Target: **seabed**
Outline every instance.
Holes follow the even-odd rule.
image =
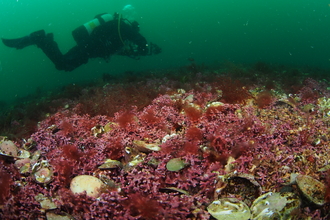
[[[229,63],[224,67],[217,69],[199,65],[192,61],[190,65],[177,69],[140,72],[127,72],[120,78],[104,74],[102,83],[85,86],[67,86],[61,91],[45,97],[38,97],[2,110],[0,132],[0,219],[328,219],[330,210],[330,157],[329,150],[330,96],[329,75],[327,71],[305,68],[274,67],[263,63],[258,63],[250,67],[243,67]]]

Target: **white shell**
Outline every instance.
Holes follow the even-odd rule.
[[[95,198],[99,197],[101,195],[101,191],[104,186],[105,188],[105,184],[99,179],[93,176],[87,175],[79,175],[81,176],[77,176],[72,179],[70,186],[71,191],[75,194],[83,193],[86,192],[87,196],[89,196]]]

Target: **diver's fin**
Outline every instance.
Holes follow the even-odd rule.
[[[8,47],[19,49],[22,49],[28,46],[38,44],[39,42],[44,40],[45,36],[45,32],[44,30],[41,30],[34,32],[27,36],[21,38],[13,39],[6,39],[2,38],[2,42]]]
[[[25,37],[14,39],[6,39],[2,38],[2,40],[3,44],[7,46],[8,47],[19,49],[22,49],[28,46],[33,44],[30,38],[30,36],[25,36]]]

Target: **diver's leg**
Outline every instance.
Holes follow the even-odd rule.
[[[43,50],[43,51],[52,62],[57,66],[61,64],[63,60],[63,56],[59,49],[57,44],[53,39],[53,34],[46,34],[44,30],[40,30],[35,32],[34,32],[24,37],[15,39],[2,39],[2,41],[6,46],[18,49],[22,49],[26,47],[31,45],[35,45]]]
[[[59,66],[62,69],[60,70],[71,71],[80,66],[87,63],[89,58],[88,54],[86,52],[84,47],[79,46],[75,46],[66,53],[63,57],[63,62],[61,66]],[[58,67],[56,68],[59,69]]]
[[[64,55],[62,54],[53,38],[53,34],[45,34],[45,30],[42,30],[31,33],[30,35],[21,38],[13,39],[1,39],[6,46],[18,49],[22,49],[26,47],[31,45],[35,45],[41,49],[46,55],[55,65],[58,70],[72,71],[74,69],[88,61],[88,56],[84,50],[84,48],[76,46],[72,48],[69,52]]]
[[[62,70],[61,68],[60,68],[64,61],[63,60],[63,55],[59,49],[58,45],[53,39],[53,34],[51,33],[52,34],[47,34],[44,38],[38,39],[35,43],[45,54],[55,65],[57,69]]]
[[[38,39],[40,40],[36,41],[36,45],[43,50],[43,51],[47,56],[55,65],[58,70],[71,71],[83,64],[87,63],[89,57],[88,56],[83,47],[76,46],[71,49],[65,54],[63,55],[59,49],[57,44],[53,39],[53,34],[48,34],[42,39]]]
[[[46,40],[45,41],[38,44],[36,45],[43,50],[43,51],[47,56],[55,65],[58,70],[71,71],[75,69],[81,65],[87,63],[88,61],[88,56],[82,47],[76,46],[71,49],[65,54],[63,55],[60,51],[56,42],[51,39],[47,36]]]

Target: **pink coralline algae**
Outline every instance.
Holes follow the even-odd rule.
[[[64,216],[75,219],[213,219],[207,208],[214,200],[221,199],[221,192],[226,192],[226,196],[246,202],[251,185],[261,187],[253,199],[263,192],[292,192],[302,201],[299,214],[291,213],[302,219],[318,216],[321,220],[329,218],[329,203],[318,206],[307,200],[293,179],[294,175],[304,175],[316,179],[325,185],[323,191],[326,201],[329,202],[329,126],[328,112],[330,107],[324,106],[329,98],[324,86],[311,79],[306,79],[304,87],[295,94],[290,95],[274,90],[264,90],[256,87],[246,87],[227,78],[220,78],[211,83],[196,83],[191,90],[164,88],[166,84],[161,86],[166,93],[158,96],[148,105],[143,108],[136,106],[119,110],[112,116],[82,113],[82,104],[77,102],[74,107],[61,109],[38,124],[38,130],[30,136],[28,150],[31,154],[30,160],[19,161],[27,166],[24,172],[13,165],[20,158],[9,155],[1,155],[0,180],[0,219],[45,219],[50,216]],[[95,199],[84,194],[73,194],[70,190],[70,182],[77,175],[91,175],[103,181],[105,187],[100,190],[100,196]],[[40,163],[46,163],[53,171],[52,181],[43,184],[36,182],[33,175]],[[175,158],[182,162],[183,166],[176,170],[166,169],[167,162]],[[234,183],[240,183],[239,194],[235,188]],[[41,200],[47,201],[52,205],[45,205]],[[21,142],[21,148],[28,146]],[[251,205],[253,201],[249,200],[246,204]],[[231,85],[235,91],[229,91]]]

